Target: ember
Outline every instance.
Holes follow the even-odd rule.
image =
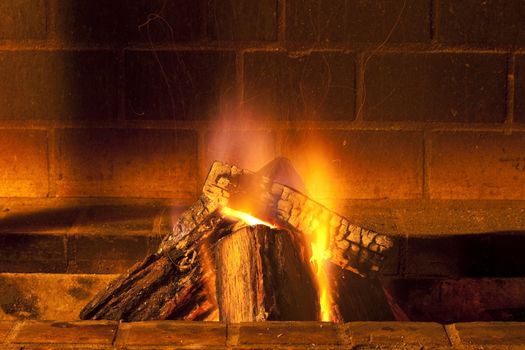
[[[275,228],[275,226],[269,223],[259,219],[247,213],[229,208],[225,207],[221,209],[221,212],[225,217],[234,218],[241,220],[245,222],[249,225],[264,225],[273,228]]]
[[[171,235],[165,238],[158,251],[137,264],[98,295],[80,314],[83,319],[120,319],[130,321],[161,319],[209,320],[216,318],[217,310],[221,320],[231,322],[273,320],[338,320],[331,311],[335,308],[326,267],[329,262],[363,276],[373,275],[379,272],[383,260],[395,242],[390,238],[350,224],[346,219],[290,187],[273,181],[269,177],[215,161],[203,188],[203,194],[196,203],[180,216]],[[314,267],[313,272],[309,265],[309,260]],[[249,211],[240,210],[249,207]]]

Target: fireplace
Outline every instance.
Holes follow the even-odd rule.
[[[81,345],[83,332],[111,347],[169,346],[177,338],[182,346],[279,347],[314,343],[328,347],[397,345],[472,346],[524,344],[525,286],[522,246],[525,241],[525,42],[522,19],[525,7],[520,1],[312,0],[149,0],[128,1],[2,0],[0,12],[0,343],[7,346],[50,343],[58,347],[62,338]],[[315,317],[304,324],[285,317],[253,324],[143,322],[79,321],[81,310],[119,276],[146,257],[156,254],[166,236],[173,235],[175,223],[202,194],[202,188],[215,161],[255,173],[274,159],[282,160],[264,176],[295,191],[359,228],[393,241],[379,266],[349,264],[346,269],[329,257],[324,271],[314,269],[327,250],[319,240],[304,241],[305,261],[314,291]],[[323,316],[319,292],[322,279],[338,312]],[[264,221],[275,219],[240,205],[234,208]],[[272,230],[294,230],[279,224],[256,237],[264,237]],[[308,293],[308,285],[291,294]]]

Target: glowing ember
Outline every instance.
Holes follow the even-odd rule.
[[[263,225],[267,226],[271,228],[276,228],[275,226],[269,223],[259,219],[247,213],[240,211],[227,207],[223,207],[221,210],[222,214],[225,216],[238,219],[243,221],[249,225]]]

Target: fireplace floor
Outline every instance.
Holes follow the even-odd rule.
[[[384,348],[409,349],[438,348],[467,349],[522,349],[525,345],[525,324],[515,323],[460,323],[443,326],[435,323],[369,322],[356,322],[338,325],[328,323],[306,322],[278,322],[231,324],[227,325],[213,322],[185,322],[171,321],[124,323],[101,321],[54,322],[33,321],[11,322],[0,322],[0,345],[9,349],[170,349],[188,349],[203,348],[224,349],[228,348],[245,349],[261,348],[304,349],[319,348],[340,349],[357,348],[361,349]]]
[[[357,224],[382,232],[398,235],[402,241],[396,254],[385,267],[381,284],[411,321],[432,321],[444,324],[475,321],[525,321],[525,262],[522,251],[525,244],[525,202],[499,201],[495,202],[419,201],[356,201],[341,204],[337,210],[346,213]],[[11,199],[0,203],[0,320],[47,319],[69,321],[77,320],[80,309],[110,281],[148,253],[156,250],[162,236],[169,232],[173,204],[167,201],[134,199]],[[347,321],[363,321],[356,313],[355,318]],[[367,290],[357,291],[366,297]],[[378,318],[366,321],[383,321]]]

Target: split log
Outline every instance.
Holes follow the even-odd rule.
[[[309,263],[308,254],[302,241],[302,237],[287,230],[275,229],[262,225],[253,226],[237,225],[235,231],[218,241],[214,249],[215,263],[217,270],[217,299],[221,321],[236,323],[271,320],[279,320],[314,321],[318,319],[318,300]]]
[[[222,235],[230,231],[231,222],[223,219],[216,211],[209,215],[185,237],[177,241],[172,240],[164,242],[158,252],[148,256],[141,262],[133,266],[128,272],[111,283],[106,289],[102,291],[81,311],[80,319],[96,319],[136,321],[174,319],[185,320],[203,320],[216,311],[215,294],[212,271],[202,267],[203,258],[201,254],[207,250],[206,246],[211,239],[216,240]]]

